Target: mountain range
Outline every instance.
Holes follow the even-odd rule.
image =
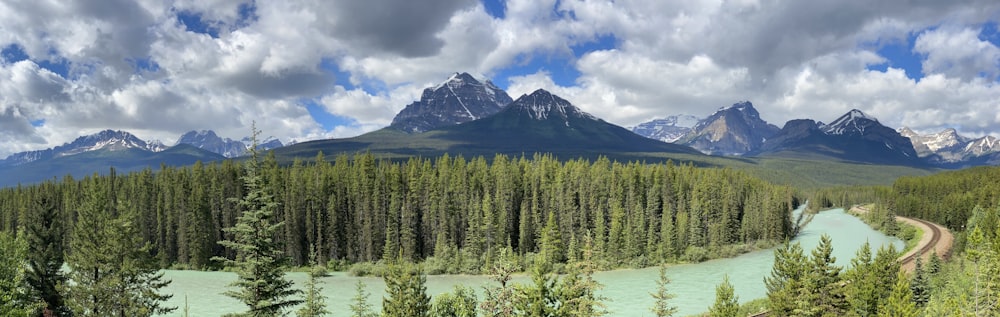
[[[479,80],[466,73],[456,73],[439,85],[425,89],[420,98],[399,112],[388,127],[351,138],[320,140],[286,145],[271,137],[258,145],[261,150],[274,150],[280,159],[311,158],[321,151],[326,154],[374,152],[389,158],[436,156],[446,153],[491,157],[495,154],[522,155],[549,153],[567,159],[582,157],[593,158],[604,156],[625,160],[670,159],[690,160],[708,155],[747,157],[785,157],[923,167],[936,166],[950,168],[1000,163],[1000,141],[990,136],[974,139],[961,136],[953,128],[932,135],[922,135],[906,128],[895,130],[881,124],[877,119],[857,110],[852,110],[828,124],[808,119],[790,120],[781,129],[765,121],[749,100],[720,109],[702,120],[686,114],[670,116],[637,125],[630,130],[607,122],[581,110],[565,99],[541,89],[514,99],[488,80]],[[221,137],[211,130],[190,131],[182,135],[174,146],[168,147],[157,141],[144,141],[125,131],[105,130],[50,149],[17,153],[0,161],[0,186],[41,181],[66,175],[81,176],[107,171],[108,165],[126,171],[161,165],[183,165],[243,156],[248,148],[249,139],[235,140]]]
[[[808,119],[789,120],[781,130],[763,120],[750,102],[741,102],[722,108],[707,118],[698,120],[689,130],[671,120],[658,119],[637,125],[631,131],[649,138],[664,140],[664,129],[672,132],[685,131],[682,136],[671,135],[667,140],[677,138],[672,142],[693,147],[705,154],[752,157],[769,156],[828,159],[868,163],[956,168],[979,165],[1000,165],[1000,141],[992,135],[974,139],[961,136],[952,128],[935,134],[921,135],[905,127],[895,130],[883,125],[875,118],[859,110],[852,110],[828,124]]]

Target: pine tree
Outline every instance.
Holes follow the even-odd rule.
[[[677,307],[670,304],[670,300],[676,296],[668,292],[667,286],[670,282],[670,280],[666,273],[668,268],[665,264],[660,266],[659,271],[659,277],[657,281],[657,293],[649,293],[655,300],[654,305],[650,310],[658,317],[670,317],[677,313]]]
[[[302,302],[287,298],[301,292],[292,288],[293,283],[285,278],[283,270],[288,261],[280,245],[275,239],[283,223],[275,221],[275,213],[278,204],[263,178],[263,171],[257,150],[257,136],[260,132],[253,128],[249,159],[245,162],[245,172],[243,179],[247,194],[238,202],[243,211],[234,226],[223,230],[232,235],[232,240],[223,240],[218,243],[236,252],[236,259],[215,258],[222,261],[226,266],[235,268],[238,276],[237,280],[229,285],[238,289],[225,292],[225,294],[242,302],[248,307],[248,312],[237,315],[250,316],[270,316],[279,315],[285,310]]]
[[[844,272],[845,290],[845,296],[848,303],[850,314],[858,316],[874,316],[877,312],[881,293],[877,290],[884,287],[878,284],[873,263],[870,245],[866,242],[857,252],[855,256],[851,261],[851,268]]]
[[[716,299],[714,304],[709,308],[709,317],[735,317],[738,315],[739,307],[738,298],[736,295],[733,287],[729,280],[728,275],[726,275],[723,281],[716,289]]]
[[[511,276],[517,269],[510,257],[508,249],[502,249],[499,258],[489,272],[493,280],[498,282],[500,286],[484,286],[484,299],[479,306],[484,316],[499,317],[508,317],[515,316],[515,293],[512,287],[507,286]]]
[[[171,283],[163,280],[163,273],[158,271],[155,261],[150,252],[152,245],[143,241],[138,227],[138,216],[128,201],[123,201],[120,207],[115,195],[115,186],[117,182],[113,168],[109,177],[103,180],[93,179],[87,189],[87,200],[80,210],[71,243],[71,252],[67,257],[67,263],[70,269],[69,279],[73,281],[68,287],[69,305],[77,316],[148,316],[172,312],[177,307],[165,307],[160,304],[173,296],[160,294],[159,290]]]
[[[25,265],[24,261],[27,247],[25,242],[22,238],[17,238],[5,232],[0,231],[0,315],[5,316],[18,317],[22,316],[26,317],[31,315],[36,305],[28,294],[28,286],[25,280]]]
[[[921,257],[917,256],[915,264],[914,276],[910,286],[911,291],[913,294],[913,301],[917,307],[924,307],[929,300],[931,292],[928,268],[923,266]]]
[[[40,193],[33,203],[34,210],[28,215],[25,225],[25,232],[28,243],[28,250],[27,254],[28,264],[27,281],[31,287],[34,294],[46,304],[43,310],[55,316],[68,316],[70,312],[59,289],[64,285],[66,278],[61,270],[64,263],[63,238],[63,230],[60,212],[55,205],[55,199],[51,197],[52,193],[47,190]]]
[[[800,244],[796,243],[785,242],[783,246],[774,251],[775,259],[770,277],[765,277],[765,282],[770,310],[775,314],[781,316],[790,316],[796,308],[800,290],[803,286],[803,277],[808,271],[808,267],[807,260],[801,248]]]
[[[555,306],[558,301],[554,292],[556,281],[551,264],[539,258],[534,265],[531,272],[531,277],[532,284],[522,285],[516,285],[518,295],[514,305],[519,315],[535,316],[542,317],[553,316],[555,313]]]
[[[588,233],[584,240],[583,260],[568,264],[568,272],[557,285],[553,292],[558,306],[555,312],[555,316],[595,317],[607,314],[606,307],[603,302],[606,298],[596,293],[604,286],[593,279],[594,267],[592,260],[592,243]]]
[[[385,280],[387,297],[383,299],[383,311],[382,315],[385,317],[423,317],[428,316],[430,309],[430,298],[426,293],[426,289],[425,284],[426,278],[421,269],[411,264],[405,263],[396,263],[389,266],[388,273],[384,278]]]
[[[308,274],[308,279],[305,286],[306,287],[303,307],[297,312],[297,316],[302,317],[315,317],[327,315],[331,313],[326,309],[326,297],[322,294],[322,290],[320,278],[329,276],[325,268],[316,263],[316,253],[314,248],[310,257],[310,266]]]
[[[368,302],[369,294],[366,290],[366,285],[359,279],[356,283],[355,288],[356,290],[355,295],[352,299],[350,306],[352,312],[351,317],[376,317],[379,315],[374,312],[371,306]]]
[[[913,317],[918,316],[919,312],[913,300],[913,294],[910,288],[910,283],[905,273],[899,272],[896,279],[897,281],[892,287],[888,297],[885,301],[878,313],[878,317]]]

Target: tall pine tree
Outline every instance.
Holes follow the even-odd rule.
[[[55,205],[56,200],[50,195],[54,195],[51,188],[40,192],[33,202],[33,212],[29,213],[25,225],[25,232],[28,243],[28,264],[27,281],[31,287],[33,294],[45,303],[44,311],[54,316],[68,316],[70,312],[64,301],[63,296],[59,289],[67,281],[61,270],[64,263],[63,230],[60,212]]]
[[[238,288],[224,293],[242,302],[248,307],[248,311],[235,316],[273,316],[281,314],[287,309],[300,303],[302,301],[288,298],[301,292],[292,288],[293,283],[284,277],[284,269],[288,262],[280,244],[276,240],[276,236],[284,222],[275,222],[275,214],[278,204],[264,180],[263,170],[257,148],[259,131],[254,127],[252,133],[250,157],[245,163],[244,186],[247,194],[238,202],[243,212],[238,218],[235,225],[223,230],[232,235],[232,240],[222,240],[220,244],[235,251],[236,259],[216,258],[223,261],[226,266],[235,268],[238,276],[237,280],[229,285]]]
[[[142,240],[138,226],[138,215],[124,201],[121,207],[115,197],[117,180],[113,168],[108,178],[92,178],[87,189],[87,199],[79,212],[67,261],[70,271],[69,279],[74,282],[68,285],[69,304],[76,316],[148,316],[172,312],[177,308],[160,306],[172,296],[157,293],[171,282],[162,279],[163,273],[159,272],[151,252],[151,244]]]

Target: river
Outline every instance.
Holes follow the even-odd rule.
[[[670,265],[667,273],[671,280],[668,289],[677,296],[670,302],[679,308],[677,316],[686,316],[703,312],[714,302],[715,288],[727,274],[741,302],[763,297],[766,293],[763,278],[769,275],[773,262],[773,249],[752,252],[732,258],[713,260],[695,264]],[[182,316],[186,300],[190,316],[217,316],[246,309],[240,302],[221,294],[235,277],[235,273],[166,270],[165,277],[174,281],[164,291],[175,295],[167,304],[179,308],[170,316]],[[871,243],[873,251],[884,245],[893,244],[898,251],[905,244],[901,240],[881,234],[841,209],[820,212],[808,223],[794,240],[800,243],[807,254],[817,245],[821,234],[827,234],[832,238],[837,265],[846,266],[865,240]],[[606,304],[611,316],[652,316],[648,309],[654,302],[648,293],[655,290],[659,268],[616,270],[596,273],[594,278],[605,286],[601,293],[610,300]],[[368,302],[380,310],[384,284],[380,278],[349,276],[342,272],[334,272],[331,277],[322,278],[324,293],[328,298],[328,309],[336,316],[349,316],[349,301],[355,294],[355,282],[360,279],[365,283],[371,296]],[[444,275],[427,277],[427,293],[433,295],[450,291],[454,285],[462,284],[480,290],[482,285],[491,281],[485,276]],[[290,273],[289,277],[300,287],[306,278],[305,273]],[[514,281],[527,282],[523,276]]]

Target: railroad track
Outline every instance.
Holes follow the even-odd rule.
[[[924,225],[925,226],[931,229],[932,236],[929,243],[921,247],[919,251],[909,255],[910,256],[905,257],[900,261],[901,265],[905,265],[915,261],[917,257],[927,253],[934,249],[937,245],[941,238],[942,234],[940,228],[936,224],[920,219],[913,218],[909,218]]]

